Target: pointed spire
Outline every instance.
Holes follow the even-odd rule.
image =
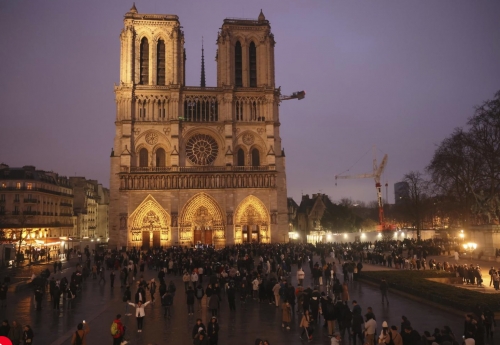
[[[262,8],[258,17],[258,21],[260,22],[264,22],[266,19],[264,14],[263,13]]]
[[[202,87],[206,87],[205,72],[204,54],[203,37],[202,35],[202,48],[201,65],[201,75],[200,86]]]
[[[138,13],[137,9],[135,5],[135,1],[133,4],[133,5],[129,11],[130,13],[134,13],[134,14]]]

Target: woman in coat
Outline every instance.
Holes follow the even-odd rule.
[[[309,326],[311,319],[308,308],[304,312],[303,316],[299,325],[299,327],[303,328],[303,330],[300,337],[302,339],[304,334],[306,334],[311,341],[312,337],[313,330],[309,329]]]
[[[282,308],[283,309],[282,314],[282,327],[286,327],[287,330],[290,330],[291,314],[291,306],[289,302],[287,301],[284,302]]]
[[[209,301],[208,306],[211,311],[212,315],[212,317],[216,317],[218,314],[219,304],[219,300],[217,296],[215,295],[211,297]]]
[[[217,319],[215,316],[212,316],[210,323],[208,325],[208,330],[207,334],[209,338],[209,341],[210,345],[217,345],[218,343],[218,339],[219,327]]]
[[[348,286],[346,281],[345,280],[342,286],[342,301],[345,302],[349,301],[349,293]]]
[[[145,315],[145,311],[144,308],[151,302],[149,301],[145,302],[147,303],[142,304],[142,302],[140,301],[136,304],[129,302],[129,304],[136,308],[135,316],[136,314],[138,332],[142,332],[143,323],[143,319]]]

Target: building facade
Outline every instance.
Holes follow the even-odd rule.
[[[74,231],[73,222],[73,206],[74,198],[73,191],[68,178],[60,176],[55,173],[38,170],[33,166],[25,166],[21,168],[12,168],[4,164],[0,164],[0,228],[4,231],[3,235],[5,240],[21,246],[21,250],[27,253],[32,250],[44,255],[45,249],[52,254],[56,253],[61,247],[61,238],[66,238],[73,235]]]
[[[115,86],[116,104],[116,131],[111,161],[109,226],[110,247],[155,247],[173,245],[211,244],[218,246],[247,242],[267,243],[287,240],[288,230],[285,165],[279,130],[279,112],[280,92],[275,88],[274,73],[274,39],[269,22],[261,12],[258,19],[225,19],[217,37],[217,87],[205,87],[203,74],[200,88],[185,86],[185,64],[184,37],[178,17],[173,15],[139,14],[135,6],[125,15],[121,36],[120,83]]]

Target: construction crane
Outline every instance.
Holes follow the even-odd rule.
[[[364,174],[356,175],[336,175],[334,180],[341,179],[353,179],[374,178],[376,188],[377,192],[377,197],[379,212],[379,222],[382,230],[385,229],[384,213],[383,206],[382,195],[380,179],[383,172],[387,163],[388,158],[387,154],[385,154],[380,164],[381,165],[377,165],[377,160],[375,154],[375,149],[374,151],[373,168],[373,172]]]
[[[280,95],[280,101],[293,99],[297,99],[300,100],[305,98],[306,92],[304,91],[296,91],[298,92],[294,92],[290,95]]]

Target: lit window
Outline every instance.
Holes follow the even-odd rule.
[[[27,189],[30,190],[32,189],[32,183],[27,183]]]
[[[21,188],[21,183],[17,182],[19,183],[16,183],[16,188],[19,189]]]

